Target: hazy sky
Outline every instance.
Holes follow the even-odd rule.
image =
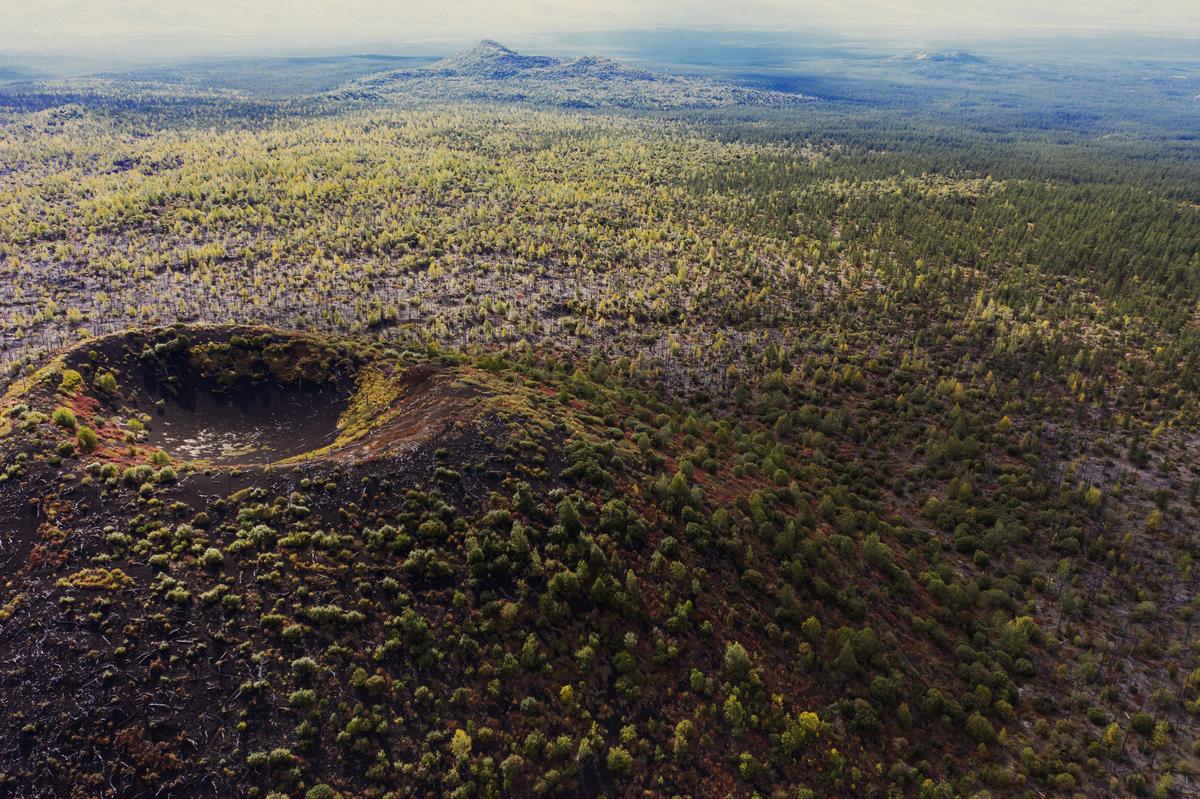
[[[1196,0],[831,0],[419,0],[0,0],[0,48],[46,47],[74,39],[98,46],[104,42],[187,39],[193,42],[256,38],[335,47],[361,42],[476,39],[483,37],[529,36],[573,30],[650,26],[735,27],[762,29],[826,28],[847,33],[886,33],[890,28],[944,34],[996,35],[1048,31],[1074,33],[1109,31],[1200,37],[1200,2]]]

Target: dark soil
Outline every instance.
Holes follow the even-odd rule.
[[[23,565],[36,540],[37,529],[40,523],[39,506],[35,501],[31,501],[28,491],[14,481],[0,486],[0,575],[5,574]]]

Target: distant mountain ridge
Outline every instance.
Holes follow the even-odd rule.
[[[0,64],[0,81],[14,81],[35,80],[47,77],[46,73],[18,65],[14,65]]]
[[[912,60],[933,63],[964,64],[986,64],[986,59],[971,53],[963,51],[951,51],[949,52],[918,52],[912,55]]]
[[[628,67],[611,58],[592,55],[575,58],[561,58],[521,54],[491,39],[485,39],[473,47],[431,65],[429,70],[445,74],[466,75],[496,79],[531,73],[546,77],[562,76],[566,77],[592,75],[609,79],[623,77],[641,80],[651,80],[668,76],[647,70]]]
[[[475,46],[441,60],[429,66],[428,70],[445,74],[454,74],[484,76],[495,78],[507,77],[527,70],[544,68],[559,64],[563,60],[545,56],[523,55],[492,39],[484,39]]]
[[[748,105],[765,106],[787,106],[810,100],[802,95],[749,88],[713,80],[676,75],[628,66],[612,59],[593,55],[571,58],[522,54],[494,40],[486,39],[468,49],[427,66],[382,72],[350,81],[334,92],[336,96],[358,99],[399,101],[436,99],[517,102],[565,107],[696,108]]]

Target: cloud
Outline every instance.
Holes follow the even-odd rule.
[[[1192,0],[979,0],[755,0],[592,0],[421,0],[0,0],[4,21],[0,34],[0,46],[18,47],[23,43],[68,38],[131,40],[149,37],[189,38],[290,37],[334,45],[365,41],[412,41],[429,37],[467,39],[484,36],[529,35],[575,30],[664,25],[697,27],[784,28],[831,28],[851,33],[877,32],[893,28],[934,32],[991,32],[1049,30],[1064,32],[1116,31],[1184,35],[1200,33],[1200,5]]]

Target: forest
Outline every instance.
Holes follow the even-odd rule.
[[[1200,667],[1194,623],[1200,608],[1200,161],[1187,135],[1090,135],[1090,123],[997,134],[984,122],[803,99],[779,101],[779,90],[620,71],[614,83],[590,61],[568,91],[557,77],[522,97],[522,74],[462,95],[476,66],[403,65],[296,96],[113,77],[4,86],[0,97],[0,791],[15,797],[245,796],[272,799],[546,796],[631,797],[904,797],[1189,796],[1200,788]],[[448,96],[432,92],[438,68],[454,79]],[[579,70],[575,60],[534,65],[537,70]]]

